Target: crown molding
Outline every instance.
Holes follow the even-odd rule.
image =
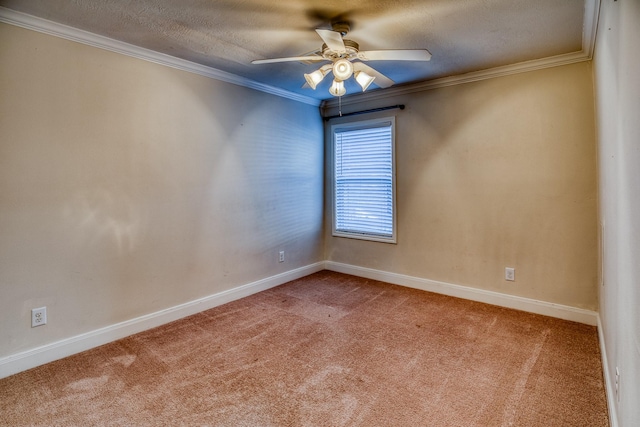
[[[582,50],[570,53],[498,67],[447,77],[395,86],[385,89],[380,89],[346,96],[341,99],[342,106],[383,99],[406,94],[490,79],[500,77],[571,64],[591,60],[594,52],[600,6],[600,0],[585,0],[585,4],[583,21]],[[322,101],[321,106],[323,113],[328,109],[338,107],[339,101],[336,97]]]
[[[582,40],[583,52],[587,55],[589,59],[592,59],[595,48],[598,24],[600,10],[601,0],[585,0],[585,5],[583,29],[583,36]]]
[[[573,53],[566,54],[504,66],[447,77],[391,87],[343,97],[341,101],[342,106],[377,100],[413,93],[485,80],[554,67],[586,61],[592,59],[581,51]],[[329,99],[322,102],[321,109],[325,110],[329,108],[338,107],[339,99]]]
[[[295,101],[315,106],[321,105],[319,100],[261,83],[210,67],[147,49],[58,23],[16,11],[0,6],[0,22],[5,23],[98,48],[184,71],[221,81],[263,92]]]
[[[314,106],[320,106],[322,110],[338,106],[338,99],[331,99],[322,101],[261,83],[226,72],[140,47],[23,13],[0,7],[0,22],[6,23],[125,55],[244,87]],[[601,0],[585,0],[582,41],[582,50],[576,52],[458,75],[398,86],[382,90],[380,89],[361,94],[350,95],[342,98],[341,105],[349,105],[417,92],[500,77],[591,60],[593,56]]]

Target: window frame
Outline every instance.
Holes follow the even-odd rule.
[[[396,129],[395,116],[385,116],[383,117],[361,120],[355,119],[332,124],[330,125],[331,139],[331,159],[331,192],[332,214],[332,236],[378,242],[396,244],[397,242],[397,213],[396,190],[396,158],[395,135]],[[337,212],[336,193],[337,189],[336,166],[336,133],[343,131],[350,131],[362,129],[368,129],[388,126],[391,128],[391,167],[392,171],[391,176],[392,202],[392,232],[391,236],[371,234],[371,233],[343,231],[337,229]]]

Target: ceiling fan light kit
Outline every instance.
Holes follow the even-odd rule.
[[[403,50],[360,51],[358,43],[343,38],[348,32],[350,28],[348,23],[341,22],[332,24],[332,30],[316,29],[317,34],[321,37],[324,42],[321,49],[322,54],[284,58],[265,59],[252,61],[253,64],[258,64],[297,61],[327,61],[331,62],[310,73],[303,74],[308,86],[315,90],[319,84],[329,72],[333,72],[334,79],[329,89],[331,95],[340,97],[346,94],[344,82],[353,76],[364,92],[375,79],[377,87],[385,88],[395,84],[392,80],[360,61],[392,60],[409,61],[429,61],[432,55],[425,49]]]

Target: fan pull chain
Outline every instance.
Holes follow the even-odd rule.
[[[339,96],[339,116],[342,117],[341,102],[341,96]]]

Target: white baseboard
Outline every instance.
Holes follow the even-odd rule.
[[[593,311],[521,297],[490,291],[405,275],[329,261],[325,261],[325,268],[334,271],[413,288],[494,305],[553,317],[577,322],[594,326],[597,325],[598,313]]]
[[[93,348],[200,312],[271,288],[322,270],[325,262],[318,262],[241,286],[182,304],[92,331],[1,358],[0,363],[0,378],[2,378]]]
[[[610,427],[618,427],[617,410],[616,401],[615,386],[610,375],[608,361],[605,337],[604,336],[604,332],[600,316],[597,317],[597,325],[603,370],[609,417],[609,421]]]
[[[597,312],[489,291],[421,278],[328,261],[309,265],[215,294],[99,329],[4,357],[0,359],[0,379],[25,370],[47,363],[159,326],[285,283],[325,269],[344,273],[456,297],[593,325],[598,324],[598,316]],[[610,392],[610,382],[607,378],[607,387]],[[601,346],[605,342],[601,336]]]

